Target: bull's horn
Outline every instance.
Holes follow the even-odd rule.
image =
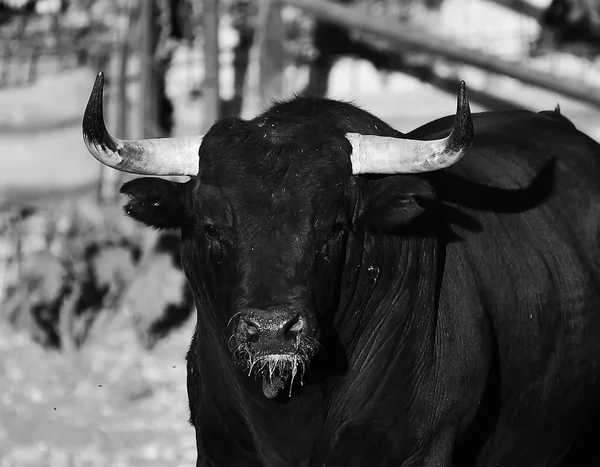
[[[465,82],[461,81],[458,95],[457,110],[452,131],[448,137],[436,140],[416,140],[349,133],[345,134],[352,146],[353,151],[351,157],[353,174],[391,174],[428,172],[448,167],[459,161],[466,153],[474,140],[474,131]]]
[[[120,140],[110,135],[105,126],[103,115],[103,96],[104,76],[101,71],[97,76],[84,114],[83,123],[83,140],[89,152],[101,163],[118,170],[138,174],[167,176],[172,175],[180,175],[197,176],[199,168],[199,159],[198,152],[203,136],[136,140]]]

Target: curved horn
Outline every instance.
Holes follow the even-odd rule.
[[[105,126],[103,115],[103,95],[104,77],[103,72],[98,72],[83,118],[83,140],[89,152],[99,161],[103,164],[121,171],[139,174],[167,176],[172,175],[183,175],[194,176],[198,174],[199,164],[198,151],[202,140],[202,136],[137,140],[120,140],[110,135]]]
[[[459,161],[466,153],[474,140],[474,131],[465,82],[461,81],[457,101],[457,110],[452,131],[448,137],[436,140],[417,140],[347,133],[346,137],[353,147],[351,158],[353,174],[391,174],[428,172],[448,167]]]

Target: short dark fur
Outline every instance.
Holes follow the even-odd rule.
[[[197,431],[198,465],[312,465],[316,466],[417,465],[450,465],[452,459],[480,465],[547,465],[567,452],[600,405],[600,146],[574,128],[564,116],[518,111],[474,114],[475,142],[466,157],[452,168],[425,175],[352,176],[346,132],[404,137],[372,115],[352,105],[325,99],[298,98],[279,104],[252,120],[226,119],[216,123],[202,141],[199,176],[181,185],[157,179],[136,179],[122,188],[131,199],[126,212],[149,225],[181,228],[182,261],[198,309],[196,329],[188,355],[188,391],[192,423]],[[290,398],[287,393],[271,400],[264,397],[259,384],[235,363],[229,344],[240,324],[239,313],[286,306],[305,317],[313,356],[300,385],[297,380]],[[448,116],[415,130],[407,137],[429,139],[447,136],[453,121]]]

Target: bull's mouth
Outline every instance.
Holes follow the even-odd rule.
[[[258,356],[250,365],[248,373],[250,376],[254,373],[262,379],[262,387],[263,393],[267,398],[272,399],[276,397],[283,392],[284,388],[288,388],[288,396],[291,397],[294,383],[297,380],[302,386],[303,382],[305,368],[307,363],[306,359],[294,353],[286,354],[273,354]]]
[[[281,394],[287,394],[291,399],[294,388],[303,385],[305,373],[315,352],[304,349],[300,351],[284,353],[269,353],[263,352],[259,353],[253,352],[248,346],[244,346],[244,352],[236,352],[236,360],[245,370],[246,375],[262,381],[262,389],[263,393],[267,398],[272,399]]]

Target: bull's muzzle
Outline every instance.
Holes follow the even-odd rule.
[[[267,311],[253,312],[245,314],[240,321],[240,334],[244,336],[249,344],[258,352],[268,354],[277,354],[293,352],[296,350],[298,339],[305,327],[305,322],[299,313],[286,310],[269,310]]]
[[[290,396],[294,382],[302,384],[304,372],[317,351],[319,345],[315,328],[311,323],[310,314],[305,310],[283,307],[275,307],[268,309],[249,309],[241,312],[235,328],[234,339],[236,346],[233,350],[237,359],[245,368],[249,375],[253,374],[262,379],[264,395],[270,398],[276,397],[286,386],[289,390]]]

